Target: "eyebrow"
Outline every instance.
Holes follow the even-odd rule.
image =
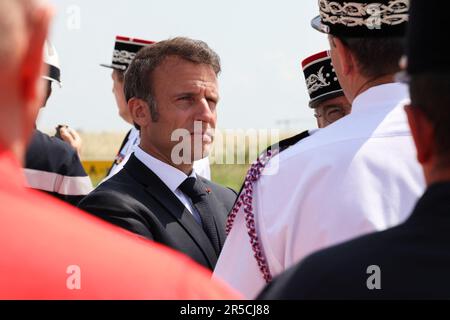
[[[173,96],[177,98],[179,97],[183,97],[185,96],[192,97],[197,95],[197,94],[193,92],[184,92],[180,93]]]
[[[175,98],[186,97],[194,97],[198,95],[198,93],[190,91],[187,91],[174,95]],[[220,98],[218,94],[216,93],[211,93],[207,92],[206,94],[206,98],[209,99],[213,99],[217,101],[219,101]]]
[[[328,105],[324,105],[323,108],[330,108],[334,107],[339,108],[344,108],[345,106],[345,104],[330,104]]]

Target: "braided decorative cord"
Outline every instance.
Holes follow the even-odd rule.
[[[229,234],[233,226],[237,214],[242,206],[244,207],[245,218],[247,230],[254,255],[255,258],[266,283],[272,282],[272,276],[266,259],[257,235],[252,203],[253,201],[253,187],[260,177],[265,167],[272,157],[279,153],[279,148],[273,151],[269,150],[261,155],[251,166],[246,176],[243,189],[228,218],[226,230],[227,234]]]

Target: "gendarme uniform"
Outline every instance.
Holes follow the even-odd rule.
[[[424,178],[416,157],[416,153],[403,107],[408,98],[408,87],[398,82],[373,87],[359,94],[353,102],[351,114],[298,143],[272,159],[265,170],[276,172],[271,175],[265,175],[255,184],[252,204],[255,217],[256,234],[263,250],[262,254],[272,275],[277,275],[314,251],[342,242],[363,234],[397,225],[406,219],[424,189]],[[407,1],[380,1],[375,4],[358,2],[352,3],[341,1],[331,2],[320,0],[321,21],[319,17],[321,30],[348,36],[397,35],[404,33],[408,10]],[[249,238],[244,214],[242,209],[237,215],[214,273],[249,298],[254,298],[266,283],[258,267]],[[373,28],[372,16],[366,16],[366,11],[375,6],[381,10],[377,22],[382,23],[381,28]]]
[[[115,45],[111,64],[101,64],[101,66],[114,69],[122,72],[126,71],[139,50],[156,42],[120,36],[116,36]],[[139,130],[133,127],[126,135],[112,164],[105,179],[102,182],[107,180],[121,170],[137,147],[140,143],[140,134]],[[197,174],[205,178],[209,179],[211,178],[209,158],[204,158],[204,159],[194,162],[194,169]]]
[[[36,129],[27,150],[24,171],[28,186],[34,189],[43,191],[71,204],[76,206],[80,200],[92,190],[92,184],[82,165],[77,153],[69,144],[55,137],[51,137]],[[44,76],[44,79],[54,82],[60,85],[60,71],[57,54],[54,47],[46,42],[44,53],[44,58],[49,70],[48,76]]]

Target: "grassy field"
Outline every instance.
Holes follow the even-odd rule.
[[[217,164],[211,166],[211,177],[212,181],[221,185],[229,187],[237,191],[239,191],[245,177],[245,175],[250,165],[231,165]],[[86,171],[90,177],[92,182],[94,186],[97,186],[106,175],[108,169],[111,163],[112,162],[100,161],[83,161],[83,165]]]
[[[226,163],[226,156],[224,153],[228,152],[230,148],[223,148],[218,151],[214,148],[210,159],[213,159],[211,167],[211,175],[212,181],[225,186],[230,187],[237,191],[239,191],[249,167],[259,153],[269,145],[272,141],[261,140],[257,147],[253,148],[255,152],[250,153],[249,148],[248,136],[244,137],[235,135],[237,136],[225,136],[224,140],[235,141],[231,144],[231,150],[234,155],[234,162],[240,164],[221,164],[221,162]],[[108,170],[126,133],[87,133],[79,132],[83,140],[83,147],[81,155],[82,162],[95,187],[105,177]],[[280,135],[280,140],[293,134],[292,133],[284,133]],[[229,147],[230,143],[221,142]],[[246,161],[237,161],[237,159],[243,159]],[[224,161],[216,161],[221,158]]]
[[[221,185],[229,187],[233,189],[237,192],[239,191],[243,182],[248,169],[250,165],[211,165],[211,177],[212,181]]]

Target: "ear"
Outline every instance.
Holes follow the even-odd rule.
[[[346,76],[350,74],[354,69],[356,65],[355,66],[355,61],[353,56],[348,48],[339,38],[331,36],[331,45],[334,46],[334,50],[336,51],[339,58],[340,70],[342,71],[342,75]]]
[[[42,6],[35,9],[31,17],[28,22],[28,38],[26,41],[27,45],[21,66],[21,86],[22,96],[26,106],[37,104],[39,108],[42,103],[45,92],[42,81],[40,81],[44,70],[43,55],[43,50],[53,12],[52,8],[47,6]]]
[[[419,108],[408,105],[405,108],[409,124],[416,147],[417,151],[417,158],[419,162],[423,165],[430,164],[433,160],[433,156],[435,153],[435,137],[433,125],[431,123],[427,118],[423,112]]]
[[[152,121],[151,116],[150,109],[148,105],[144,100],[137,98],[131,98],[128,102],[128,106],[130,110],[131,115],[135,124],[139,125],[139,127],[144,128],[149,125]]]

